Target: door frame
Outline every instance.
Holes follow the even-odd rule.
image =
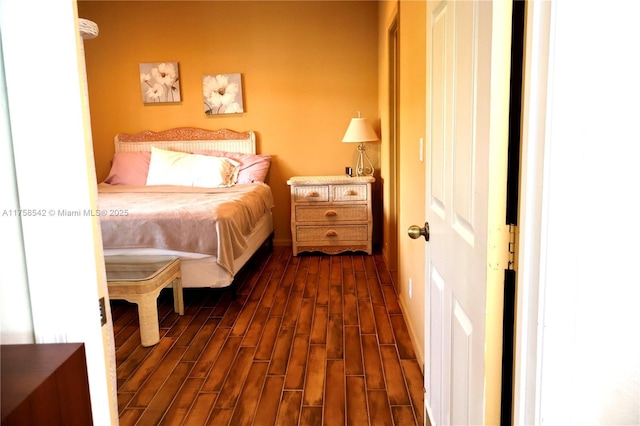
[[[398,175],[399,159],[398,152],[399,130],[399,104],[398,100],[399,90],[399,23],[398,12],[396,8],[391,17],[390,23],[387,27],[387,38],[388,54],[387,58],[388,78],[388,163],[389,171],[387,175],[389,181],[385,188],[389,190],[388,201],[388,214],[385,228],[386,234],[383,239],[382,249],[384,258],[390,271],[397,271],[398,263],[398,237],[400,233],[398,226]]]
[[[85,80],[83,74],[82,41],[79,30],[76,2],[35,1],[40,14],[33,15],[33,3],[0,0],[0,27],[2,31],[2,52],[6,82],[2,90],[6,96],[9,113],[2,121],[8,128],[15,167],[15,188],[21,208],[32,213],[21,215],[22,241],[14,238],[14,247],[24,249],[24,264],[31,308],[33,342],[40,343],[84,342],[93,419],[116,425],[118,421],[115,386],[115,363],[109,358],[113,352],[113,331],[110,327],[111,315],[109,310],[104,311],[108,326],[102,326],[99,305],[99,297],[107,297],[99,218],[87,216],[60,217],[59,211],[94,211],[98,202]],[[34,116],[33,100],[41,97],[39,86],[32,83],[40,78],[41,63],[55,60],[56,64],[49,76],[65,94],[63,101],[43,114]],[[24,22],[29,22],[37,31],[24,31]],[[56,176],[56,180],[38,178],[34,176]],[[64,190],[60,190],[59,180],[65,180]]]
[[[514,361],[513,424],[536,424],[538,413],[542,330],[538,327],[539,315],[544,309],[544,299],[540,297],[544,290],[544,255],[541,251],[543,235],[545,230],[543,188],[546,173],[545,168],[547,101],[547,88],[551,33],[551,2],[536,2],[528,1],[526,12],[523,87],[521,176],[519,210],[519,250],[517,280],[517,295]]]

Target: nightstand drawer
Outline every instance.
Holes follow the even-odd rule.
[[[319,185],[317,186],[299,186],[294,188],[294,202],[324,202],[328,201],[329,197],[329,185]]]
[[[332,185],[332,201],[367,201],[367,185]]]
[[[369,238],[368,225],[355,225],[351,226],[297,226],[297,242],[316,242],[360,241],[367,241]]]
[[[368,206],[364,204],[363,205],[339,206],[321,206],[321,207],[297,205],[295,208],[295,220],[299,222],[324,222],[353,221],[366,221],[368,217]]]

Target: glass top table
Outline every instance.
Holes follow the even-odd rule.
[[[122,282],[151,280],[178,258],[177,256],[159,255],[141,256],[132,256],[118,255],[116,256],[105,256],[105,265],[107,280],[113,282],[117,281]]]
[[[184,306],[182,289],[180,259],[175,256],[130,256],[121,255],[117,256],[105,256],[105,268],[109,295],[109,299],[122,299],[137,304],[139,318],[141,342],[143,346],[151,346],[159,343],[159,326],[157,300],[161,290],[166,287],[171,286],[173,290],[174,310],[180,315],[184,315]]]

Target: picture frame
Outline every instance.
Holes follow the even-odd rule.
[[[218,74],[204,75],[202,79],[203,87],[203,98],[205,115],[210,116],[224,114],[239,114],[244,113],[244,109],[241,73],[232,73],[230,74]]]
[[[158,62],[156,63],[140,63],[139,67],[140,73],[141,90],[142,100],[144,104],[170,103],[181,103],[180,80],[178,62]]]

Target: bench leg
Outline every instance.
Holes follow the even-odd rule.
[[[157,295],[151,294],[142,295],[137,302],[138,306],[139,321],[140,325],[141,344],[146,347],[156,345],[159,341],[159,326],[157,304]]]
[[[174,306],[174,311],[180,315],[184,315],[184,307],[183,294],[181,278],[179,275],[172,283],[173,292]]]

